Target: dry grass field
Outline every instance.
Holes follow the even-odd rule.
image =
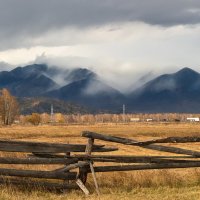
[[[101,193],[101,197],[97,197],[95,191],[93,182],[90,174],[87,186],[92,194],[86,198],[90,200],[97,199],[107,199],[111,200],[117,199],[154,200],[152,199],[174,200],[195,200],[200,199],[200,169],[193,168],[193,169],[154,170],[144,171],[98,173],[97,177]],[[0,139],[24,140],[29,141],[39,141],[69,143],[86,143],[86,138],[81,138],[80,133],[85,130],[87,130],[124,137],[134,138],[138,140],[145,140],[171,136],[198,136],[200,133],[200,124],[196,123],[179,124],[157,123],[134,123],[130,124],[107,124],[85,125],[53,126],[45,126],[45,125],[36,127],[32,126],[23,126],[0,127]],[[58,194],[54,192],[49,192],[42,190],[28,188],[17,188],[13,186],[0,186],[0,199],[20,200],[25,199],[30,200],[53,199],[57,200],[66,199],[70,200],[75,199],[79,200],[85,198],[84,194],[80,191],[68,191],[63,194]],[[117,146],[120,150],[116,152],[111,152],[108,154],[133,155],[172,155],[142,148],[111,143],[95,141],[96,144],[107,144],[110,146]],[[200,150],[200,145],[192,143],[194,144],[174,144],[171,146],[179,146],[188,149]],[[46,167],[44,166],[28,166],[25,168],[43,169]],[[15,156],[22,156],[19,154],[15,154]],[[1,155],[5,155],[5,153],[1,153]],[[16,166],[22,168],[24,166]]]

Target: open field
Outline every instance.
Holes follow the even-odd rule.
[[[186,200],[200,199],[200,169],[184,169],[137,171],[128,172],[102,173],[98,173],[97,177],[100,188],[102,194],[100,199],[139,199],[162,199],[166,200],[170,199],[188,199]],[[55,126],[40,126],[36,127],[32,126],[22,126],[0,127],[0,139],[24,140],[33,141],[40,141],[70,143],[86,143],[86,138],[81,138],[80,135],[81,131],[88,130],[117,136],[133,138],[140,140],[145,140],[171,136],[199,136],[200,132],[200,124],[196,123],[179,124],[157,123],[133,123],[131,124],[107,124],[85,125]],[[65,194],[50,193],[45,191],[32,190],[29,188],[26,190],[22,188],[15,188],[12,186],[2,186],[0,189],[0,199],[57,199],[83,199],[84,197],[81,191],[71,191]],[[137,147],[123,145],[105,142],[97,142],[100,144],[106,144],[120,147],[119,151],[108,154],[135,155],[166,155],[168,154],[150,150],[144,149]],[[196,143],[190,144],[171,144],[171,146],[179,146],[187,149],[200,150],[200,146]],[[86,199],[97,199],[91,177],[90,176],[87,185],[92,194],[92,195]],[[40,169],[40,166],[34,166],[35,169]],[[32,166],[27,166],[28,169],[33,168]],[[22,155],[16,154],[17,158]],[[1,155],[5,155],[5,153],[1,153]],[[41,169],[45,169],[43,165]],[[173,155],[169,153],[168,155]]]

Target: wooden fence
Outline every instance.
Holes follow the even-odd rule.
[[[77,188],[76,181],[80,185],[83,190],[84,186],[81,179],[79,179],[80,173],[73,171],[71,172],[70,170],[88,165],[88,163],[79,161],[79,158],[70,158],[70,153],[77,152],[85,153],[86,145],[78,144],[66,144],[48,143],[32,142],[16,141],[12,141],[0,140],[0,151],[7,152],[13,152],[22,153],[23,156],[18,158],[14,157],[0,157],[0,162],[1,166],[4,164],[11,166],[12,168],[0,168],[0,183],[5,183],[21,185],[27,185],[39,187],[58,189],[68,189]],[[26,165],[40,165],[44,166],[49,165],[65,165],[61,167],[50,171],[42,170],[31,170],[17,169],[12,166],[23,165],[22,169]],[[107,147],[103,145],[93,145],[93,152],[107,152],[117,150],[117,148]],[[55,179],[56,182],[51,180]],[[43,179],[46,181],[41,181]],[[25,177],[26,179],[21,178]]]
[[[89,192],[85,185],[88,173],[91,173],[93,178],[97,193],[100,194],[99,188],[96,178],[96,172],[126,171],[135,170],[165,169],[178,168],[185,168],[200,167],[200,152],[169,146],[160,145],[163,143],[173,143],[200,142],[200,137],[172,137],[146,141],[143,142],[130,139],[95,133],[86,131],[82,133],[82,137],[88,138],[87,144],[69,144],[47,143],[35,142],[13,141],[0,140],[0,151],[7,152],[19,152],[24,155],[21,157],[0,157],[0,161],[1,167],[4,163],[11,168],[0,168],[0,183],[5,183],[21,185],[27,185],[46,188],[63,190],[64,189],[72,189],[81,188],[87,195]],[[104,145],[94,145],[95,140],[108,141],[110,142],[133,146],[159,151],[173,153],[173,156],[138,156],[110,155],[106,155],[106,152],[115,151],[119,149],[116,147],[107,147]],[[53,170],[33,170],[19,169],[15,167],[17,165],[28,165],[55,166]],[[101,156],[98,154],[92,155],[93,152],[102,152]],[[111,165],[108,163],[115,163]]]

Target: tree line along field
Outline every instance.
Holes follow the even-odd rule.
[[[200,118],[200,114],[187,114],[169,113],[161,114],[163,113],[149,114],[140,113],[136,114],[124,114],[126,115],[120,114],[70,114],[54,113],[52,117],[49,113],[43,113],[41,114],[37,113],[33,113],[30,115],[20,115],[16,116],[14,123],[25,125],[30,124],[28,125],[51,124],[86,124],[107,123],[124,123],[145,122],[173,122],[177,123],[186,122],[188,117],[192,117]]]
[[[190,169],[180,169],[158,170],[123,172],[105,173],[97,173],[97,178],[102,196],[98,199],[140,199],[142,200],[147,199],[185,199],[190,200],[195,199],[200,199],[200,169],[194,168]],[[186,123],[182,124],[166,123],[144,123],[122,124],[115,124],[110,124],[79,125],[57,126],[44,125],[38,126],[28,126],[14,125],[5,127],[5,126],[0,127],[0,139],[6,139],[30,141],[72,143],[86,143],[86,139],[80,137],[80,133],[86,130],[113,135],[116,136],[134,138],[141,141],[172,136],[198,136],[200,132],[200,124],[196,123]],[[0,199],[82,199],[86,198],[81,191],[69,191],[64,194],[58,194],[54,192],[49,192],[42,189],[34,189],[29,187],[23,188],[18,188],[8,185],[0,187]],[[127,146],[119,144],[104,142],[100,142],[96,140],[95,143],[100,144],[106,144],[119,147],[119,151],[110,154],[131,155],[163,155],[164,153],[151,150],[143,149],[139,147]],[[90,174],[87,186],[92,194],[86,199],[97,199],[93,182]],[[200,151],[199,145],[195,143],[191,144],[173,144],[173,146],[180,147],[193,150]],[[16,167],[27,169],[40,169],[40,166],[19,166]],[[16,158],[22,156],[20,153],[15,153]],[[0,152],[2,157],[6,153]],[[51,168],[46,167],[46,171]],[[8,152],[6,156],[10,156]]]

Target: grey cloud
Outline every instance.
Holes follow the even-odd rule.
[[[18,38],[18,43],[27,37],[30,39],[42,34],[47,31],[61,29],[65,27],[71,27],[84,28],[92,26],[99,26],[107,24],[128,22],[137,21],[145,22],[146,23],[156,25],[168,26],[180,24],[195,24],[200,22],[200,1],[194,0],[115,0],[107,0],[103,1],[97,0],[36,0],[32,1],[22,0],[0,0],[0,40],[6,39],[11,40],[10,45],[9,45],[9,41],[5,44],[2,42],[1,46],[12,46],[12,38]]]
[[[9,64],[4,62],[0,62],[0,71],[6,71],[10,70],[16,66],[13,66]]]

